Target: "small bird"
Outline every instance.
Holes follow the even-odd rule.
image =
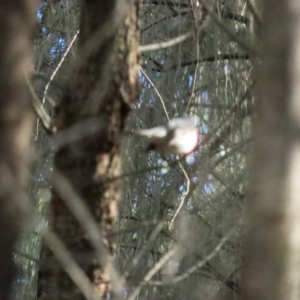
[[[196,150],[200,141],[200,134],[198,130],[195,126],[193,122],[190,118],[183,117],[181,118],[175,118],[169,121],[169,123],[163,126],[160,126],[148,129],[138,130],[130,133],[139,136],[146,137],[150,142],[147,150],[151,151],[152,150],[157,151],[163,154],[184,155],[188,155]]]

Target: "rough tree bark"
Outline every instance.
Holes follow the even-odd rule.
[[[17,203],[22,196],[24,184],[26,183],[27,165],[29,154],[29,146],[31,134],[31,126],[32,120],[29,91],[26,85],[26,80],[25,75],[29,73],[32,69],[31,56],[32,45],[31,44],[32,31],[34,23],[34,13],[33,1],[29,0],[10,0],[12,1],[0,0],[0,28],[2,43],[0,49],[0,293],[0,299],[9,299],[9,295],[12,282],[15,275],[15,268],[13,258],[13,248],[17,238],[21,215]]]
[[[299,88],[300,66],[300,47],[299,43],[300,25],[300,10],[299,1],[277,1],[263,0],[263,24],[260,38],[262,43],[261,63],[258,68],[258,98],[256,102],[256,116],[254,120],[254,129],[255,143],[252,180],[252,189],[248,201],[248,232],[246,236],[245,255],[245,266],[243,282],[243,299],[263,300],[290,299],[299,299],[300,275],[300,187],[299,183],[300,173],[300,108],[299,104],[300,94]]]
[[[69,179],[75,190],[86,203],[98,224],[108,251],[109,255],[102,264],[95,264],[91,259],[80,264],[90,279],[100,296],[105,298],[109,292],[113,292],[111,284],[113,253],[115,242],[108,234],[112,231],[118,215],[118,210],[117,206],[120,199],[120,187],[118,182],[107,183],[107,177],[119,176],[121,167],[120,154],[120,148],[121,136],[125,120],[132,104],[136,101],[138,94],[138,18],[138,1],[134,0],[126,1],[121,0],[109,1],[101,1],[85,0],[82,4],[82,9],[78,47],[77,62],[60,105],[57,110],[57,123],[58,131],[62,131],[82,122],[93,119],[102,122],[103,126],[100,131],[63,147],[55,155],[55,168]],[[59,196],[55,192],[52,199],[52,227],[75,257],[93,257],[91,245],[80,226],[68,210]],[[62,269],[47,269],[42,272],[42,289],[43,299],[53,299],[54,293],[56,299],[79,299],[83,297]]]

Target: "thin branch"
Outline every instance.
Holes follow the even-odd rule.
[[[203,6],[207,11],[210,16],[217,26],[230,37],[242,48],[249,53],[256,55],[257,53],[256,49],[253,48],[253,46],[247,43],[236,35],[232,30],[221,21],[219,15],[214,12],[214,8],[204,0],[198,0]]]
[[[65,270],[69,275],[87,299],[94,300],[99,300],[99,296],[96,292],[93,286],[88,278],[81,268],[80,268],[62,242],[52,231],[48,229],[48,230],[44,231],[43,236],[42,235],[44,242],[59,261]]]
[[[197,263],[186,271],[186,272],[179,276],[174,277],[170,280],[162,281],[153,281],[147,283],[150,285],[159,285],[172,284],[177,283],[187,278],[199,269],[201,268],[217,255],[221,250],[224,245],[229,239],[232,236],[236,229],[236,227],[234,227],[223,237],[213,251],[202,260]],[[146,284],[146,281],[142,283]]]
[[[208,153],[212,153],[218,149],[221,144],[226,137],[230,134],[232,126],[232,119],[235,115],[235,114],[240,108],[243,113],[241,118],[244,119],[252,113],[252,111],[251,107],[242,107],[243,104],[247,99],[250,93],[250,92],[254,85],[254,83],[252,83],[249,89],[247,89],[243,96],[239,101],[231,110],[228,114],[226,119],[219,124],[217,128],[215,128],[214,132],[220,132],[215,136],[209,136],[209,135],[202,141],[202,145],[208,148]]]
[[[186,200],[190,194],[189,192],[190,190],[190,179],[186,171],[183,167],[181,163],[179,162],[180,167],[183,172],[183,173],[185,177],[187,186],[186,189],[181,198],[180,204],[177,209],[170,223],[170,227],[171,227],[174,221],[178,215],[183,206],[186,201]]]
[[[14,251],[15,254],[25,258],[28,260],[29,260],[35,263],[40,265],[41,263],[41,261],[37,258],[32,257],[32,256],[22,252],[16,249]]]
[[[252,137],[248,137],[246,140],[236,144],[228,151],[223,155],[216,160],[213,164],[215,166],[217,166],[223,161],[232,155],[239,150],[243,148],[249,144],[253,139]]]
[[[61,59],[57,66],[53,72],[45,88],[43,97],[42,102],[43,106],[44,105],[47,93],[50,85],[57,73],[60,68],[66,57],[70,51],[79,34],[79,31],[77,31],[75,35],[73,37],[69,45]]]
[[[249,10],[252,14],[257,25],[257,26],[261,27],[262,23],[260,15],[255,6],[251,0],[246,0],[246,2],[248,6]]]
[[[176,246],[172,248],[162,257],[146,275],[140,285],[137,287],[129,298],[128,300],[134,300],[138,295],[142,287],[148,283],[151,279],[163,266],[176,252],[177,251],[177,247]]]
[[[44,106],[45,102],[49,87],[58,71],[60,68],[66,57],[70,51],[72,47],[78,36],[79,32],[80,31],[77,31],[70,43],[70,44],[66,50],[60,61],[55,69],[52,74],[45,88],[42,101],[42,107]],[[36,141],[38,137],[39,127],[39,118],[36,125],[36,134],[35,139]]]
[[[223,60],[246,60],[250,59],[250,55],[246,53],[230,53],[228,54],[219,54],[205,57],[195,60],[181,63],[180,65],[175,65],[170,67],[169,70],[173,70],[178,68],[179,67],[184,67],[193,65],[204,62],[211,62]]]
[[[140,223],[134,226],[129,226],[131,227],[122,230],[118,230],[110,232],[106,234],[105,233],[105,237],[109,237],[109,238],[117,236],[124,234],[135,232],[142,230],[145,228],[149,228],[150,227],[158,224],[159,222],[155,220],[150,220],[152,221],[143,221]],[[131,219],[129,218],[128,218],[126,219]],[[122,218],[121,216],[120,219]]]
[[[159,170],[166,169],[166,165],[164,164],[160,165],[156,165],[151,167],[144,168],[134,171],[130,172],[126,172],[118,176],[117,176],[110,178],[106,178],[106,181],[109,182],[117,180],[121,180],[125,178],[135,176],[141,174],[142,174],[156,170]],[[175,161],[168,164],[167,168],[174,167],[178,162],[178,160],[175,160]]]
[[[158,90],[154,84],[142,68],[140,66],[140,69],[142,73],[148,81],[155,91],[158,96],[160,100],[166,116],[168,120],[169,122],[170,120],[165,104],[163,99],[161,95]]]
[[[28,198],[24,193],[25,192],[20,192],[15,203],[23,214],[30,220],[34,220],[43,225],[41,232],[41,234],[45,244],[49,247],[55,256],[61,264],[67,273],[87,299],[92,300],[99,300],[99,297],[96,293],[92,285],[86,275],[78,265],[69,252],[63,244],[61,240],[52,232],[50,228],[46,226],[45,221],[40,215],[30,202]],[[14,187],[14,189],[18,190],[18,183],[10,172],[8,167],[2,166],[3,170],[6,175],[2,180],[8,186]],[[36,222],[32,222],[32,225],[36,224]]]
[[[73,214],[87,234],[90,240],[96,251],[98,260],[101,265],[106,262],[109,255],[107,248],[103,243],[104,237],[101,236],[98,226],[90,212],[84,202],[75,191],[66,177],[61,174],[58,170],[54,170],[51,175],[51,182],[56,192]]]
[[[122,277],[126,279],[129,275],[130,271],[136,266],[144,254],[147,250],[151,243],[155,240],[156,236],[160,233],[165,223],[166,219],[167,218],[164,218],[158,223],[155,229],[154,229],[146,243],[144,244],[142,248],[135,256],[132,260],[130,265],[125,272],[124,272]]]
[[[189,4],[185,3],[187,2],[171,1],[164,1],[164,2],[156,0],[144,0],[143,3],[146,4],[160,5],[177,6],[175,7],[189,8]]]
[[[180,11],[182,12],[177,12],[170,16],[167,16],[163,17],[160,19],[150,24],[142,29],[141,28],[141,33],[142,33],[147,30],[156,25],[166,20],[168,20],[174,18],[178,16],[183,16],[188,14],[190,12],[186,11]]]
[[[177,37],[169,40],[165,42],[163,42],[147,45],[143,45],[139,46],[139,50],[141,53],[151,51],[159,50],[171,47],[176,45],[184,41],[193,36],[194,35],[190,32],[188,32]]]
[[[26,75],[26,79],[28,87],[32,95],[32,100],[31,102],[35,112],[37,116],[42,123],[45,129],[51,133],[55,133],[57,130],[56,126],[53,123],[49,115],[44,108],[34,90],[31,83],[30,83],[28,78]]]
[[[228,279],[217,270],[208,262],[201,268],[201,270],[210,274],[209,278],[223,283],[225,285],[232,290],[238,292],[239,288],[238,283]],[[179,243],[180,247],[183,247],[189,253],[188,255],[192,254],[198,260],[203,260],[203,257],[199,257],[201,256],[193,250],[184,243],[181,243],[177,240],[172,237],[164,231],[163,234],[165,234],[168,238],[173,239],[173,242],[178,243]],[[200,276],[204,276],[204,274],[199,274]],[[151,285],[152,282],[148,283]],[[211,227],[208,225],[207,225],[207,226]]]
[[[55,190],[76,218],[81,226],[85,231],[91,242],[96,252],[97,259],[100,265],[105,265],[109,259],[110,255],[107,247],[104,243],[104,237],[100,234],[99,228],[92,215],[87,207],[84,202],[76,192],[68,180],[58,170],[54,170],[52,173],[51,181]],[[123,286],[123,282],[117,273],[114,268],[111,270],[112,274],[112,284],[116,292],[117,291],[121,291]]]
[[[248,18],[241,15],[236,14],[231,11],[230,9],[226,8],[225,8],[221,10],[221,17],[225,18],[223,19],[228,19],[232,20],[245,24],[247,26],[249,26],[249,22],[250,23]]]

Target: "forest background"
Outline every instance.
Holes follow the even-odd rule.
[[[0,29],[3,41],[0,55],[0,299],[254,299],[300,299],[300,84],[300,5],[297,1],[205,0],[113,0],[109,1],[75,0],[1,0]],[[201,143],[196,152],[184,159],[146,151],[146,141],[131,135],[124,135],[124,131],[142,129],[167,123],[172,118],[184,115],[193,119],[201,133]]]

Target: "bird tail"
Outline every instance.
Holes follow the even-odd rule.
[[[140,129],[142,130],[127,130],[123,131],[123,135],[132,135],[145,137],[149,137],[149,134],[151,137],[151,131],[147,130],[146,130]]]

